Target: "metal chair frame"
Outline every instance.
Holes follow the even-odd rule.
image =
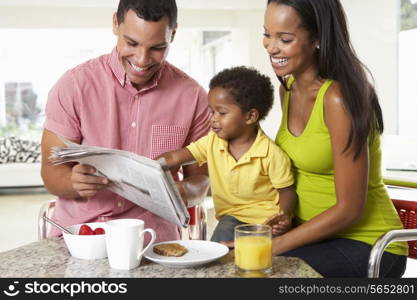
[[[39,211],[38,218],[38,240],[42,240],[46,238],[47,238],[49,230],[51,225],[45,221],[44,216],[51,218],[54,208],[55,208],[56,200],[50,200],[42,204],[42,205]]]
[[[417,201],[409,201],[392,199],[393,202],[405,229],[397,230],[392,230],[386,233],[379,238],[374,245],[371,251],[368,264],[368,278],[379,278],[380,263],[384,250],[390,243],[400,241],[407,241],[409,245],[409,258],[417,259],[417,217],[416,213],[417,209]]]

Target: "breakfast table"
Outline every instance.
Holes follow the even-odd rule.
[[[141,263],[137,268],[130,270],[118,270],[110,268],[107,258],[102,259],[90,260],[78,259],[71,256],[62,238],[49,238],[32,243],[7,251],[0,253],[0,277],[7,278],[31,278],[35,277],[40,278],[93,278],[206,278],[227,278],[240,277],[235,273],[234,264],[234,250],[230,251],[224,256],[217,260],[204,265],[187,268],[173,268],[158,264],[142,258]],[[323,277],[301,259],[290,257],[275,256],[273,259],[273,272],[268,276],[274,278],[316,278]]]

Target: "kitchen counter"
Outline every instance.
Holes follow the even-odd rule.
[[[385,184],[390,185],[395,185],[407,187],[412,188],[417,188],[417,171],[410,171],[390,170],[386,170],[384,176],[383,174]]]
[[[107,277],[160,278],[223,278],[238,277],[234,272],[234,252],[230,251],[227,255],[218,260],[203,266],[191,268],[170,268],[149,261],[143,257],[140,267],[127,271],[111,269],[107,259],[91,260],[84,260],[71,257],[62,238],[56,238],[54,239],[48,239],[36,242],[8,251],[0,253],[0,277],[13,277],[17,278],[46,277],[58,278],[69,277]],[[321,275],[315,271],[307,264],[302,260],[297,258],[277,256],[273,258],[273,273],[270,277],[278,278],[321,277]]]

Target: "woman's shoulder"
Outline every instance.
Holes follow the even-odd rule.
[[[324,117],[326,125],[329,129],[332,127],[340,129],[342,124],[347,126],[347,129],[350,125],[350,116],[347,108],[345,104],[342,89],[341,83],[336,80],[332,82],[324,96]]]
[[[338,105],[343,104],[343,99],[342,86],[339,81],[333,80],[332,81],[326,92],[324,96],[324,100],[326,105]]]

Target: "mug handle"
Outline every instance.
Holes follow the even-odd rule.
[[[140,233],[140,236],[142,236],[147,232],[151,234],[151,240],[148,244],[138,255],[138,257],[141,257],[146,250],[151,246],[152,246],[156,238],[156,233],[153,229],[149,228],[145,229]]]

